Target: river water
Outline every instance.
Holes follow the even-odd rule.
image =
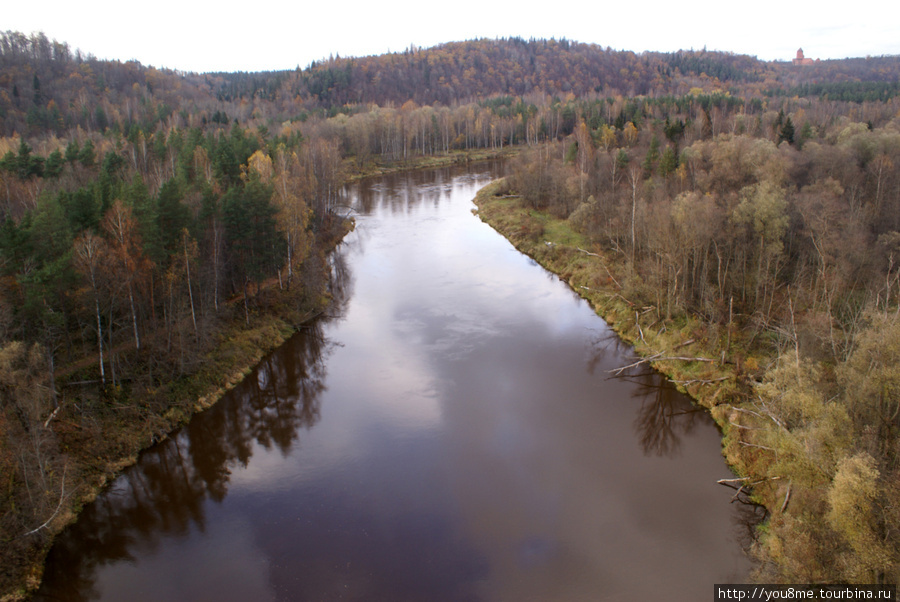
[[[579,297],[472,214],[474,193],[497,173],[499,165],[411,173],[365,181],[347,190],[358,225],[335,255],[335,304],[329,316],[306,328],[268,358],[239,387],[168,440],[147,451],[56,541],[38,600],[218,601],[319,600],[452,601],[711,600],[714,583],[745,582],[751,565],[740,548],[748,518],[717,479],[729,476],[714,423],[655,373],[644,371],[613,379],[610,371],[633,361],[631,353]]]

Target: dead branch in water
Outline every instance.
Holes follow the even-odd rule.
[[[717,483],[736,490],[735,494],[731,497],[731,503],[737,501],[743,504],[758,506],[760,505],[750,499],[744,500],[739,497],[742,492],[747,496],[750,495],[749,490],[758,485],[767,481],[774,480],[779,480],[783,477],[776,476],[774,477],[766,477],[754,481],[749,477],[745,477],[729,479],[719,479]]]

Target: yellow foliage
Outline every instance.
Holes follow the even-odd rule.
[[[634,124],[630,121],[625,124],[623,129],[624,135],[626,142],[630,145],[634,144],[637,140],[638,135],[638,131]]]
[[[28,345],[19,341],[11,341],[0,347],[0,390],[7,401],[11,402],[27,415],[32,422],[42,422],[45,418],[50,406],[49,391],[46,386],[46,360],[38,344]]]
[[[616,144],[616,136],[615,129],[608,125],[602,125],[599,129],[599,143],[607,151]]]
[[[767,373],[762,384],[757,388],[758,406],[775,424],[758,434],[763,446],[775,449],[776,459],[770,470],[770,475],[788,479],[796,485],[810,489],[828,484],[835,473],[838,462],[846,455],[851,444],[852,428],[850,419],[843,405],[826,397],[826,393],[820,389],[822,381],[821,369],[807,362],[798,363],[792,359],[782,359],[775,368]]]
[[[842,563],[846,578],[860,583],[873,582],[890,561],[891,553],[885,548],[882,537],[878,533],[878,522],[876,509],[877,485],[880,474],[875,465],[875,460],[865,452],[841,460],[837,472],[827,495],[829,510],[826,517],[829,524],[852,549],[852,554],[842,556]]]
[[[267,184],[271,182],[273,174],[273,163],[270,157],[262,150],[257,150],[250,157],[247,163],[247,167],[249,174],[254,174],[258,175],[261,181]]]

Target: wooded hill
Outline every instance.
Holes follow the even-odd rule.
[[[364,58],[332,58],[291,72],[186,74],[90,57],[43,36],[8,32],[0,36],[0,469],[0,592],[22,587],[32,563],[83,493],[116,463],[185,417],[203,383],[216,385],[217,355],[254,345],[273,314],[296,324],[320,305],[327,277],[326,248],[342,230],[340,187],[350,174],[475,149],[529,146],[509,182],[534,210],[566,218],[592,248],[619,261],[621,294],[654,309],[662,326],[688,320],[751,392],[735,416],[757,415],[758,425],[732,420],[740,431],[770,427],[774,435],[731,436],[732,445],[745,448],[737,467],[786,488],[756,486],[759,499],[776,511],[757,547],[763,577],[775,580],[897,580],[898,402],[896,347],[900,231],[900,59],[889,57],[820,62],[809,66],[762,62],[752,57],[703,51],[634,54],[563,40],[475,40]],[[840,391],[868,391],[861,401]],[[777,511],[786,490],[792,503]]]

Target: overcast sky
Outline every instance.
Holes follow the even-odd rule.
[[[826,59],[888,54],[900,56],[900,2],[893,0],[820,1],[816,3],[776,0],[734,3],[680,3],[669,0],[514,3],[468,0],[445,2],[339,0],[335,2],[231,1],[201,4],[190,0],[160,0],[146,4],[107,0],[9,2],[0,15],[0,29],[31,33],[37,31],[102,59],[137,60],[143,64],[189,71],[250,71],[300,68],[330,55],[361,56],[403,50],[412,45],[427,47],[450,41],[518,36],[525,38],[562,38],[635,52],[706,48],[756,56],[764,60],[790,60],[801,46],[807,57]]]

